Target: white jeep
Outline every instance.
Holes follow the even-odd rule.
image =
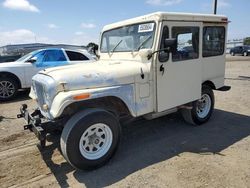
[[[63,128],[61,139],[61,150],[66,160],[74,167],[80,169],[94,168],[104,164],[114,153],[118,145],[121,132],[120,123],[126,118],[143,117],[147,119],[153,119],[179,110],[187,122],[198,126],[209,120],[214,108],[214,97],[213,90],[228,91],[230,87],[224,86],[225,64],[225,46],[227,26],[228,22],[226,16],[193,14],[183,14],[158,12],[105,26],[101,34],[99,53],[100,58],[97,62],[89,64],[80,64],[72,66],[48,69],[37,74],[33,78],[31,97],[37,101],[39,108],[29,115],[26,104],[21,107],[21,113],[17,117],[25,117],[28,123],[24,128],[34,131],[44,147],[47,132],[59,127]]]

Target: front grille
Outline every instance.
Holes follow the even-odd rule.
[[[41,106],[45,104],[44,93],[44,86],[40,83],[35,81],[35,91],[36,93],[39,106]]]

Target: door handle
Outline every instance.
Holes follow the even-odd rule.
[[[165,70],[165,69],[164,67],[162,63],[160,67],[160,72],[162,72],[162,76],[164,74]]]

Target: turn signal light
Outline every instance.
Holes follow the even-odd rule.
[[[77,95],[72,98],[75,100],[81,100],[86,99],[90,97],[90,94],[88,93],[83,94]]]

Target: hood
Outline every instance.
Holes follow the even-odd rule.
[[[146,81],[147,75],[149,71],[145,63],[143,63],[136,61],[114,61],[100,60],[95,62],[58,67],[46,69],[38,73],[47,75],[51,77],[56,81],[58,85],[63,82],[66,90],[73,90],[90,88],[94,88],[118,85],[135,83],[137,81],[141,79],[141,81]]]

